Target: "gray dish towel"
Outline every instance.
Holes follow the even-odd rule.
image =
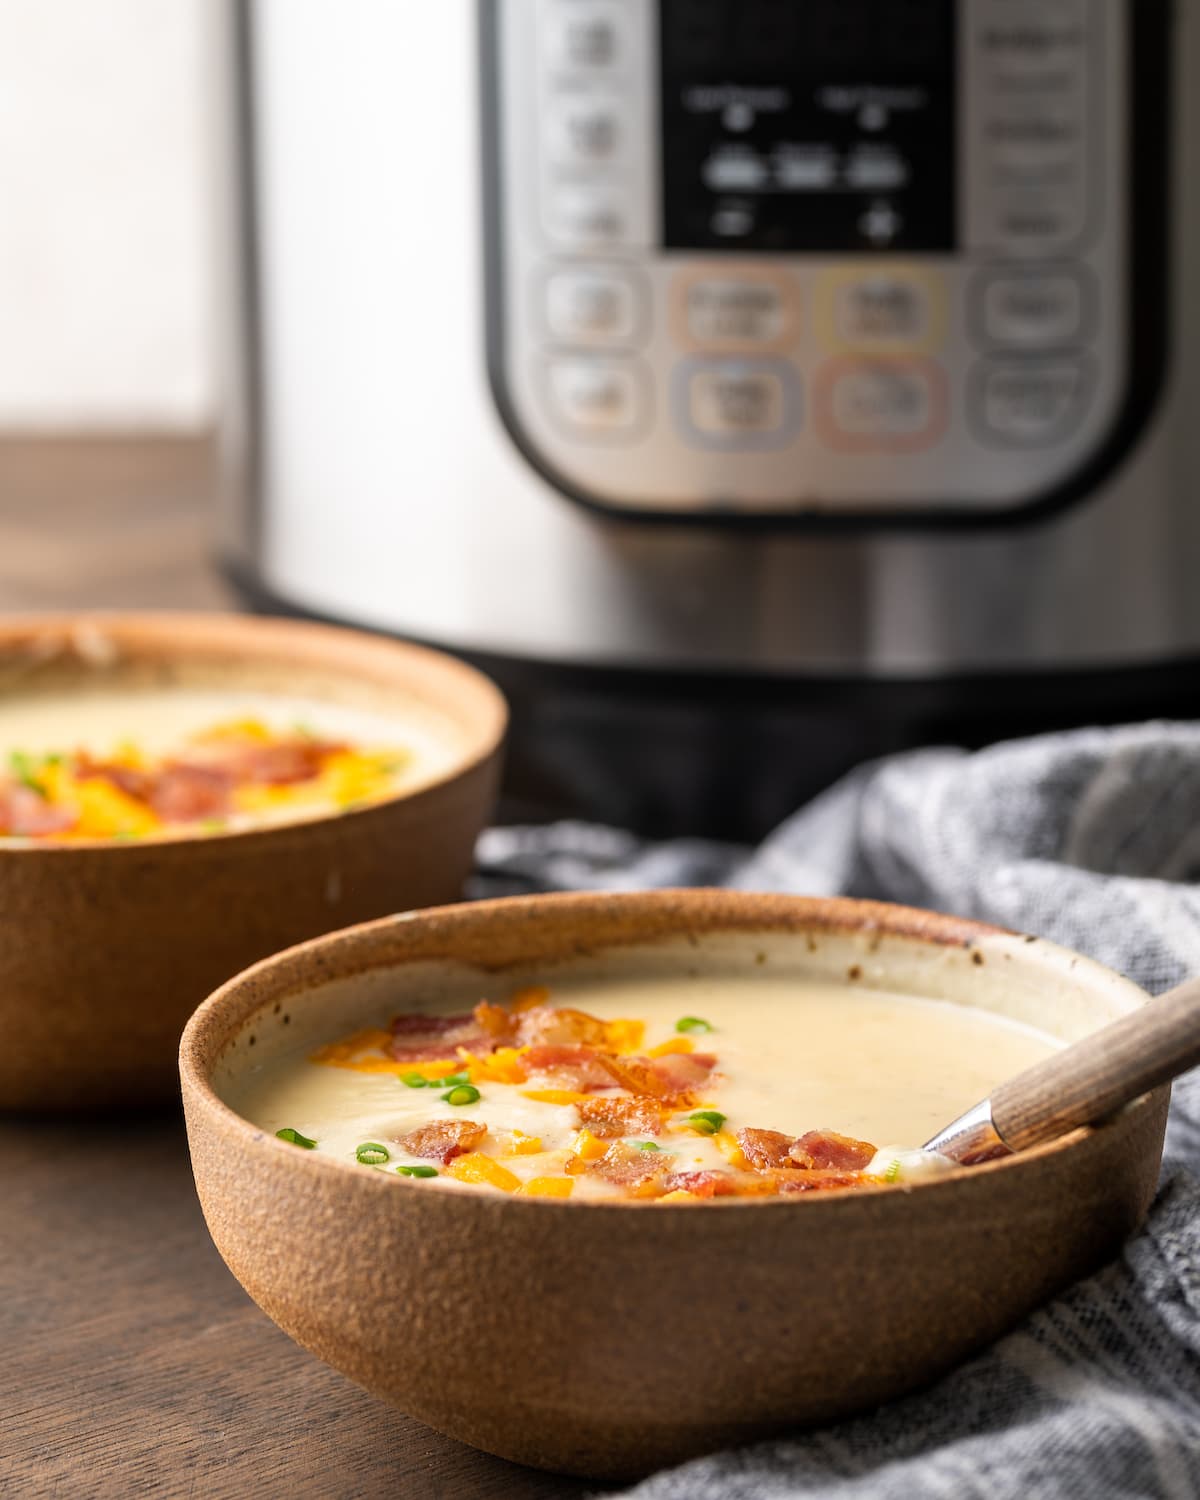
[[[691,840],[652,845],[615,830],[577,824],[490,830],[480,845],[479,895],[531,889],[622,889],[705,884],[812,894],[844,894],[925,906],[1034,932],[1089,954],[1156,992],[1200,971],[1200,724],[1155,724],[1015,742],[972,755],[945,749],[918,752],[864,767],[789,820],[755,851]],[[1112,1265],[1033,1315],[1021,1328],[929,1389],[856,1420],[700,1460],[649,1479],[628,1493],[640,1500],[1031,1500],[1050,1496],[1081,1500],[1198,1500],[1200,1484],[1200,1072],[1175,1086],[1161,1190],[1145,1229]]]

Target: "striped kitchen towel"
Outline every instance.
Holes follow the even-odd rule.
[[[1002,745],[976,754],[944,749],[917,752],[863,767],[793,817],[755,851],[694,840],[651,845],[620,831],[579,824],[489,830],[480,841],[478,895],[533,889],[633,889],[673,885],[712,885],[889,900],[947,911],[1039,934],[1089,954],[1156,992],[1200,971],[1200,724],[1153,724],[1112,730],[1089,730]],[[1161,1189],[1145,1229],[1112,1265],[1037,1312],[1021,1328],[929,1389],[855,1420],[703,1459],[652,1477],[627,1493],[639,1500],[1102,1500],[1200,1500],[1200,1072],[1175,1084]]]

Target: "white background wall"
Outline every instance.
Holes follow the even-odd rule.
[[[198,429],[212,420],[213,354],[210,336],[211,215],[207,112],[213,95],[204,8],[217,0],[0,0],[0,429]]]

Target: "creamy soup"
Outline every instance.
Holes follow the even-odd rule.
[[[438,773],[451,757],[445,737],[416,710],[405,719],[307,697],[237,690],[171,687],[156,690],[111,689],[0,699],[0,839],[38,841],[80,838],[144,838],[184,832],[207,833],[304,819],[376,801]]]
[[[296,1145],[404,1178],[543,1196],[685,1202],[731,1195],[771,1195],[911,1180],[951,1165],[909,1152],[1009,1077],[1057,1049],[1057,1039],[994,1014],[955,1004],[763,973],[751,979],[680,977],[581,983],[517,992],[500,1005],[485,1000],[469,1015],[407,1014],[323,1046],[283,1053],[232,1081],[225,1097],[239,1114]]]

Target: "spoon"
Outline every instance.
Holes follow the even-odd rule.
[[[1057,1052],[996,1087],[989,1096],[932,1137],[923,1148],[968,1166],[1048,1142],[1077,1128],[1102,1122],[1129,1102],[1200,1064],[1200,979],[1193,979],[1176,987],[1092,1035]]]

